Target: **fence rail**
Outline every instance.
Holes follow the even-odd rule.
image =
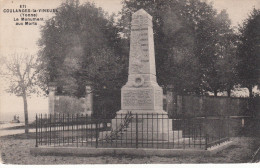
[[[91,116],[70,114],[44,115],[36,115],[36,147],[41,146],[52,146],[77,147],[128,148],[143,148],[178,149],[206,149],[223,142],[229,140],[229,118],[208,118],[204,117],[196,118],[187,118],[169,119],[167,114],[133,114],[132,113],[117,115],[114,119],[100,118],[95,118]]]

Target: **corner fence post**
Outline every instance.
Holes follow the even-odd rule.
[[[38,121],[37,113],[36,115],[36,143],[35,147],[38,147],[38,125],[37,127],[38,122],[37,119]]]
[[[138,148],[138,114],[136,114],[136,148]]]

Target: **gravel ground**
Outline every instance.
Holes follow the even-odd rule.
[[[33,133],[27,138],[24,134],[20,135],[0,137],[1,150],[1,155],[2,161],[6,164],[135,164],[156,163],[160,164],[167,163],[169,164],[174,163],[245,163],[250,161],[254,152],[255,152],[260,143],[259,139],[247,138],[244,137],[240,138],[233,138],[234,143],[230,146],[224,150],[211,157],[193,156],[166,157],[155,157],[157,156],[149,157],[121,156],[101,156],[89,157],[67,156],[34,156],[30,154],[29,148],[34,146],[35,142]]]

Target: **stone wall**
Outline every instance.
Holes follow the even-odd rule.
[[[66,114],[84,114],[86,106],[85,103],[85,98],[79,98],[67,96],[55,96],[55,100],[54,105],[55,103],[54,109],[55,113]]]
[[[86,86],[86,94],[84,98],[80,98],[69,96],[60,95],[56,95],[56,88],[55,84],[51,83],[51,85],[49,85],[49,114],[85,114],[92,115],[93,111],[93,94],[90,86]]]
[[[169,115],[173,117],[179,117],[184,115],[185,117],[189,117],[198,116],[196,117],[205,116],[251,116],[252,114],[252,110],[250,110],[249,105],[249,99],[247,98],[232,98],[226,97],[194,96],[182,96],[178,95],[177,98],[176,103],[168,103],[168,105],[175,106],[174,108],[166,108],[171,110],[172,111],[168,111]],[[175,109],[177,110],[172,110]]]

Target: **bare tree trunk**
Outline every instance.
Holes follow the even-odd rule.
[[[28,118],[28,113],[27,98],[26,94],[24,91],[23,96],[24,108],[24,112],[25,126],[25,132],[27,135],[29,131]]]

